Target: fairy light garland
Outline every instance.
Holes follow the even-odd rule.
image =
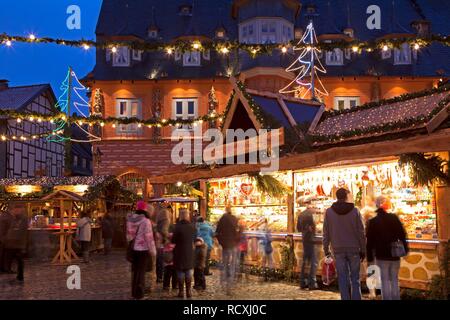
[[[178,40],[172,43],[154,43],[139,41],[110,41],[74,40],[70,40],[47,37],[41,37],[31,34],[27,37],[11,35],[4,33],[0,35],[0,43],[10,47],[16,42],[27,43],[54,44],[64,46],[77,47],[88,52],[91,48],[104,49],[108,49],[114,52],[120,47],[127,47],[130,49],[144,51],[148,52],[153,51],[165,52],[170,55],[175,51],[183,53],[194,50],[199,51],[214,50],[222,54],[227,54],[234,50],[239,50],[246,51],[250,56],[255,57],[259,55],[270,54],[275,50],[279,50],[284,53],[287,51],[287,47],[291,47],[295,46],[300,49],[308,48],[308,44],[296,44],[295,39],[284,44],[248,44],[237,41],[222,41],[218,40],[204,41],[190,41]],[[361,53],[363,51],[371,52],[375,50],[387,50],[393,48],[400,48],[404,43],[408,43],[413,49],[418,50],[423,47],[427,47],[433,43],[440,43],[450,47],[450,40],[448,36],[434,34],[426,38],[419,38],[413,37],[393,39],[379,39],[371,41],[340,41],[329,43],[318,43],[315,48],[328,51],[338,48],[343,49],[351,49],[355,52]]]

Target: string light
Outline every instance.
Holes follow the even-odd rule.
[[[228,54],[229,53],[229,49],[225,47],[224,46],[221,50],[222,53],[224,54]]]
[[[114,124],[116,123],[112,124],[112,128],[116,128],[116,124]]]
[[[30,116],[29,119],[30,122],[33,122],[34,121],[34,117],[32,116]]]
[[[101,122],[103,123],[100,123],[100,126],[103,127],[105,126],[105,123]]]
[[[421,47],[420,46],[417,42],[415,45],[414,43],[414,49],[417,50]]]
[[[90,46],[87,44],[83,44],[83,49],[87,51],[88,50],[90,49]]]
[[[12,44],[11,40],[7,40],[5,43],[5,44],[7,47],[11,47],[12,45]]]
[[[358,47],[357,46],[353,46],[352,48],[353,52],[356,52],[354,53],[358,52]]]
[[[34,34],[30,34],[29,37],[29,38],[31,41],[35,41],[36,40],[36,36]]]
[[[41,117],[40,119],[39,117],[37,120],[38,123],[41,123],[42,121]]]
[[[111,52],[115,54],[116,52],[117,54],[117,48],[116,47],[112,47]]]
[[[172,55],[173,51],[173,49],[171,48],[167,48],[166,51],[168,55]]]
[[[388,46],[386,45],[384,45],[382,49],[382,50],[386,52],[387,50],[388,52]]]
[[[19,123],[21,123],[23,121],[19,118],[17,118],[16,122]]]
[[[193,48],[196,50],[198,50],[200,47],[201,46],[200,43],[196,42],[193,44]]]
[[[281,53],[286,53],[287,51],[287,49],[284,45],[281,50],[283,52]]]
[[[6,136],[2,135],[1,138],[2,141],[6,141]]]

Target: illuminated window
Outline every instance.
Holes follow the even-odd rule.
[[[135,118],[142,119],[142,108],[140,100],[134,99],[117,99],[117,114],[116,114],[118,118]],[[133,124],[123,125],[122,124],[117,126],[117,133],[138,133],[142,131],[137,124]]]
[[[173,100],[173,118],[179,120],[184,120],[193,119],[198,116],[198,98],[177,98]],[[181,125],[177,128],[180,129],[191,130],[193,129],[192,125]]]
[[[332,66],[336,66],[343,65],[343,52],[341,49],[337,48],[334,49],[334,50],[326,52],[326,64]]]
[[[360,105],[360,97],[355,97],[357,96],[352,97],[342,96],[338,96],[334,97],[334,107],[336,110],[340,110],[349,109]]]
[[[183,66],[200,66],[201,64],[201,56],[199,51],[191,51],[183,54]]]

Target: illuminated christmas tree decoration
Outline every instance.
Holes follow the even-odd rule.
[[[317,98],[321,99],[324,96],[328,96],[328,92],[324,87],[317,73],[319,72],[325,74],[326,70],[320,61],[319,56],[320,50],[315,46],[318,42],[314,28],[313,23],[310,22],[304,34],[297,44],[293,49],[295,51],[300,51],[300,53],[296,60],[285,70],[288,72],[292,72],[297,73],[296,77],[285,87],[278,92],[284,94],[293,94],[297,97],[304,98],[310,93],[312,98]],[[305,44],[307,44],[306,49]]]

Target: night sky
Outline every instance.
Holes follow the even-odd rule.
[[[97,0],[1,0],[0,7],[0,33],[5,33],[13,35],[28,36],[31,32],[40,37],[51,37],[71,39],[95,39],[95,29],[102,1]],[[91,49],[87,52],[80,48],[75,48],[45,44],[33,44],[13,43],[13,47],[0,46],[0,79],[6,79],[10,81],[10,86],[50,83],[58,97],[59,93],[59,85],[64,80],[68,66],[72,66],[80,79],[91,71],[95,63],[95,49]],[[69,5],[78,5],[81,10],[81,30],[69,30],[66,25],[66,21],[69,16],[66,12]]]

